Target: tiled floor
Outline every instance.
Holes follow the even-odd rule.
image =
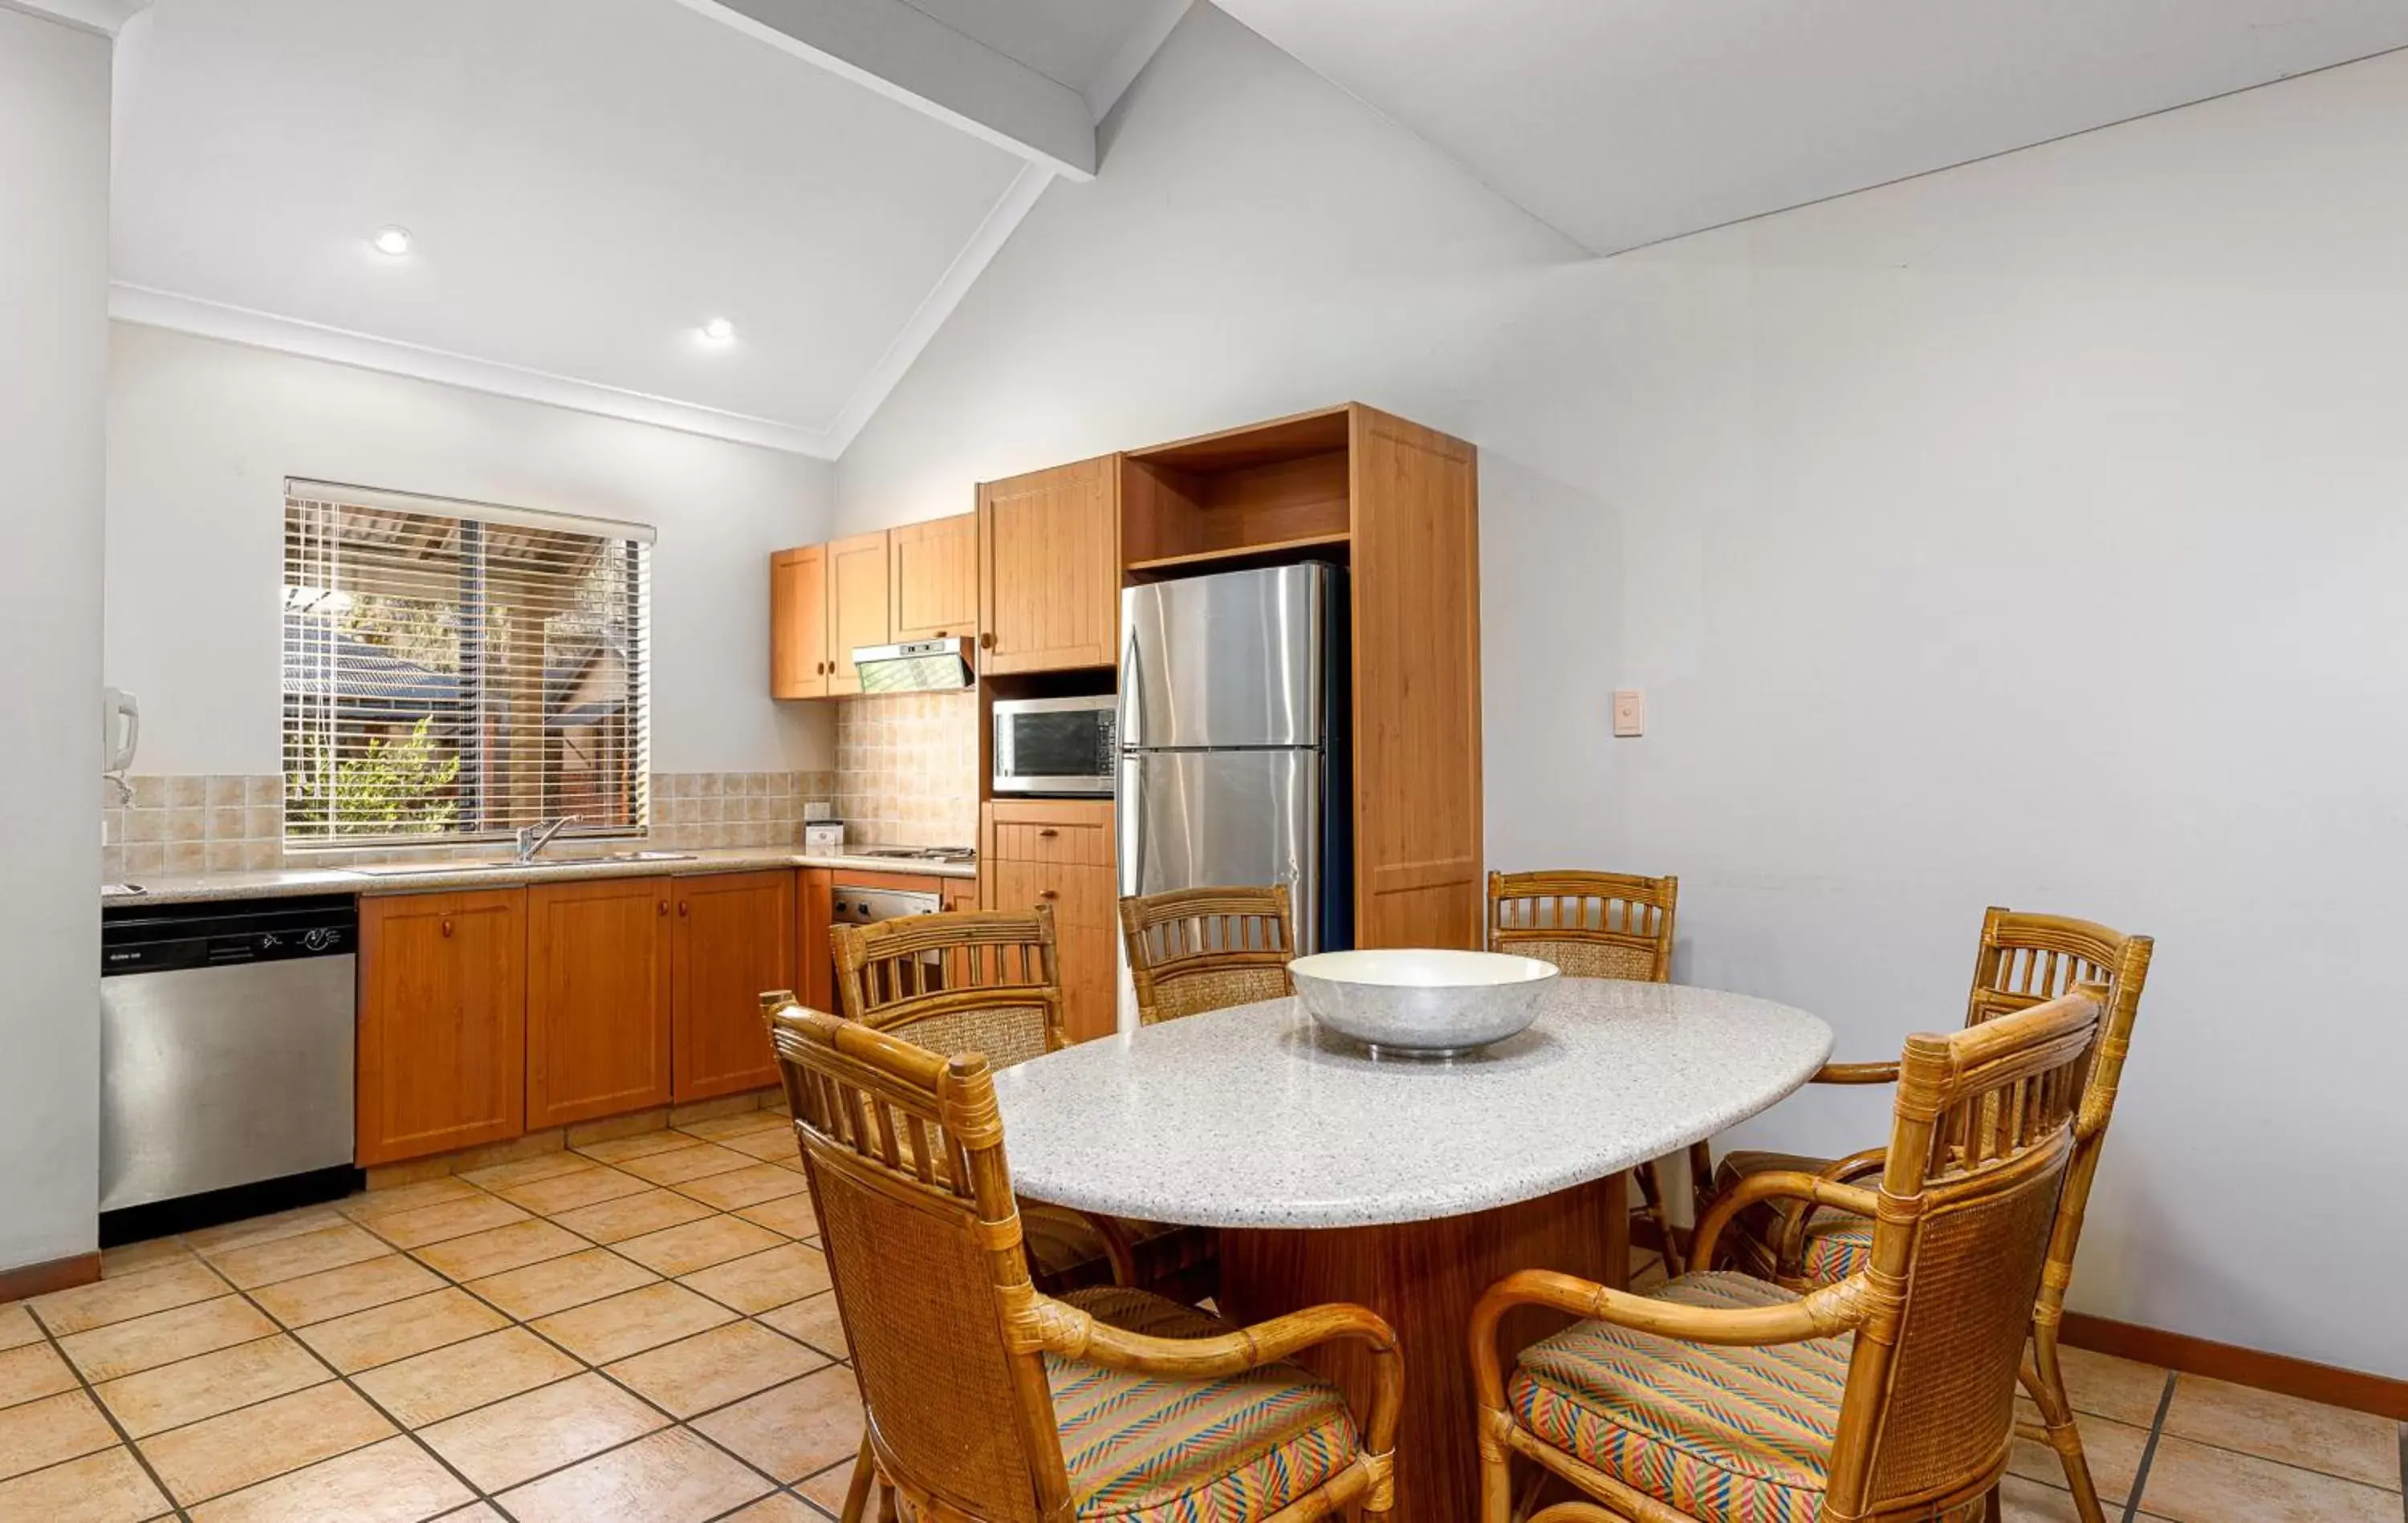
[[[109,1253],[101,1283],[0,1309],[0,1523],[129,1523],[170,1516],[203,1523],[609,1520],[612,1523],[810,1523],[838,1510],[860,1434],[857,1397],[783,1116],[765,1110],[622,1139]],[[2401,1494],[2402,1428],[2386,1420],[2071,1350],[2068,1372],[2110,1515],[2175,1523],[2408,1523]],[[2068,1523],[2074,1517],[2053,1453],[2025,1443],[2013,1459],[2005,1516],[2015,1523]],[[1641,1288],[1661,1273],[1642,1257]]]
[[[166,1516],[210,1523],[302,1519],[366,1523],[455,1520],[802,1523],[837,1513],[860,1436],[859,1403],[785,1117],[758,1110],[109,1252],[101,1283],[0,1308],[0,1523],[129,1523]]]

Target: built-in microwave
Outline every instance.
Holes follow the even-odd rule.
[[[997,793],[1080,795],[1111,795],[1114,790],[1117,762],[1117,699],[1110,695],[998,701],[993,704],[993,790]]]

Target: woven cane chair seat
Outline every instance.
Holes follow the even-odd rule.
[[[1814,1206],[1804,1230],[1797,1276],[1809,1287],[1834,1284],[1870,1266],[1873,1226],[1870,1219],[1835,1207]],[[1741,1210],[1733,1219],[1734,1246],[1742,1255],[1741,1263],[1767,1276],[1774,1274],[1782,1219],[1772,1203],[1759,1203]],[[1830,1160],[1798,1155],[1743,1150],[1728,1154],[1716,1168],[1716,1193],[1727,1192],[1750,1174],[1783,1171],[1819,1174]]]
[[[1046,1367],[1079,1519],[1113,1523],[1206,1523],[1266,1517],[1330,1481],[1354,1461],[1361,1447],[1354,1421],[1337,1388],[1294,1363],[1282,1362],[1222,1380],[1175,1380],[1121,1373],[1048,1354]],[[1226,1321],[1143,1291],[1108,1288],[1076,1292],[1065,1299],[1100,1319],[1130,1331],[1165,1338],[1206,1338],[1235,1331]]]

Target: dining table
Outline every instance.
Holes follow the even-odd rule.
[[[1441,1060],[1379,1054],[1320,1028],[1295,998],[1232,1006],[1091,1041],[1004,1069],[996,1077],[1015,1189],[1025,1197],[1112,1216],[1220,1229],[1218,1311],[1242,1325],[1329,1301],[1362,1303],[1384,1317],[1396,1331],[1406,1388],[1396,1446],[1396,1523],[1465,1523],[1478,1516],[1477,1405],[1467,1348],[1471,1310],[1487,1287],[1516,1269],[1551,1269],[1622,1288],[1630,1273],[1627,1172],[1760,1113],[1803,1085],[1828,1060],[1834,1033],[1815,1016],[1763,998],[1673,984],[1567,977],[1549,980],[1528,1029],[1476,1053]],[[1338,1383],[1362,1410],[1372,1357],[1358,1345],[1336,1344],[1307,1352],[1304,1362]],[[1501,1330],[1510,1353],[1564,1325],[1561,1316],[1526,1308]]]

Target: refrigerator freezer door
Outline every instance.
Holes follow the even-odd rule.
[[[1322,743],[1323,656],[1329,605],[1329,566],[1306,564],[1161,582],[1125,590],[1120,739],[1126,749],[1312,746]]]
[[[1125,753],[1122,762],[1118,810],[1122,892],[1138,896],[1198,887],[1288,886],[1300,952],[1315,951],[1319,920],[1322,759],[1313,749]]]

